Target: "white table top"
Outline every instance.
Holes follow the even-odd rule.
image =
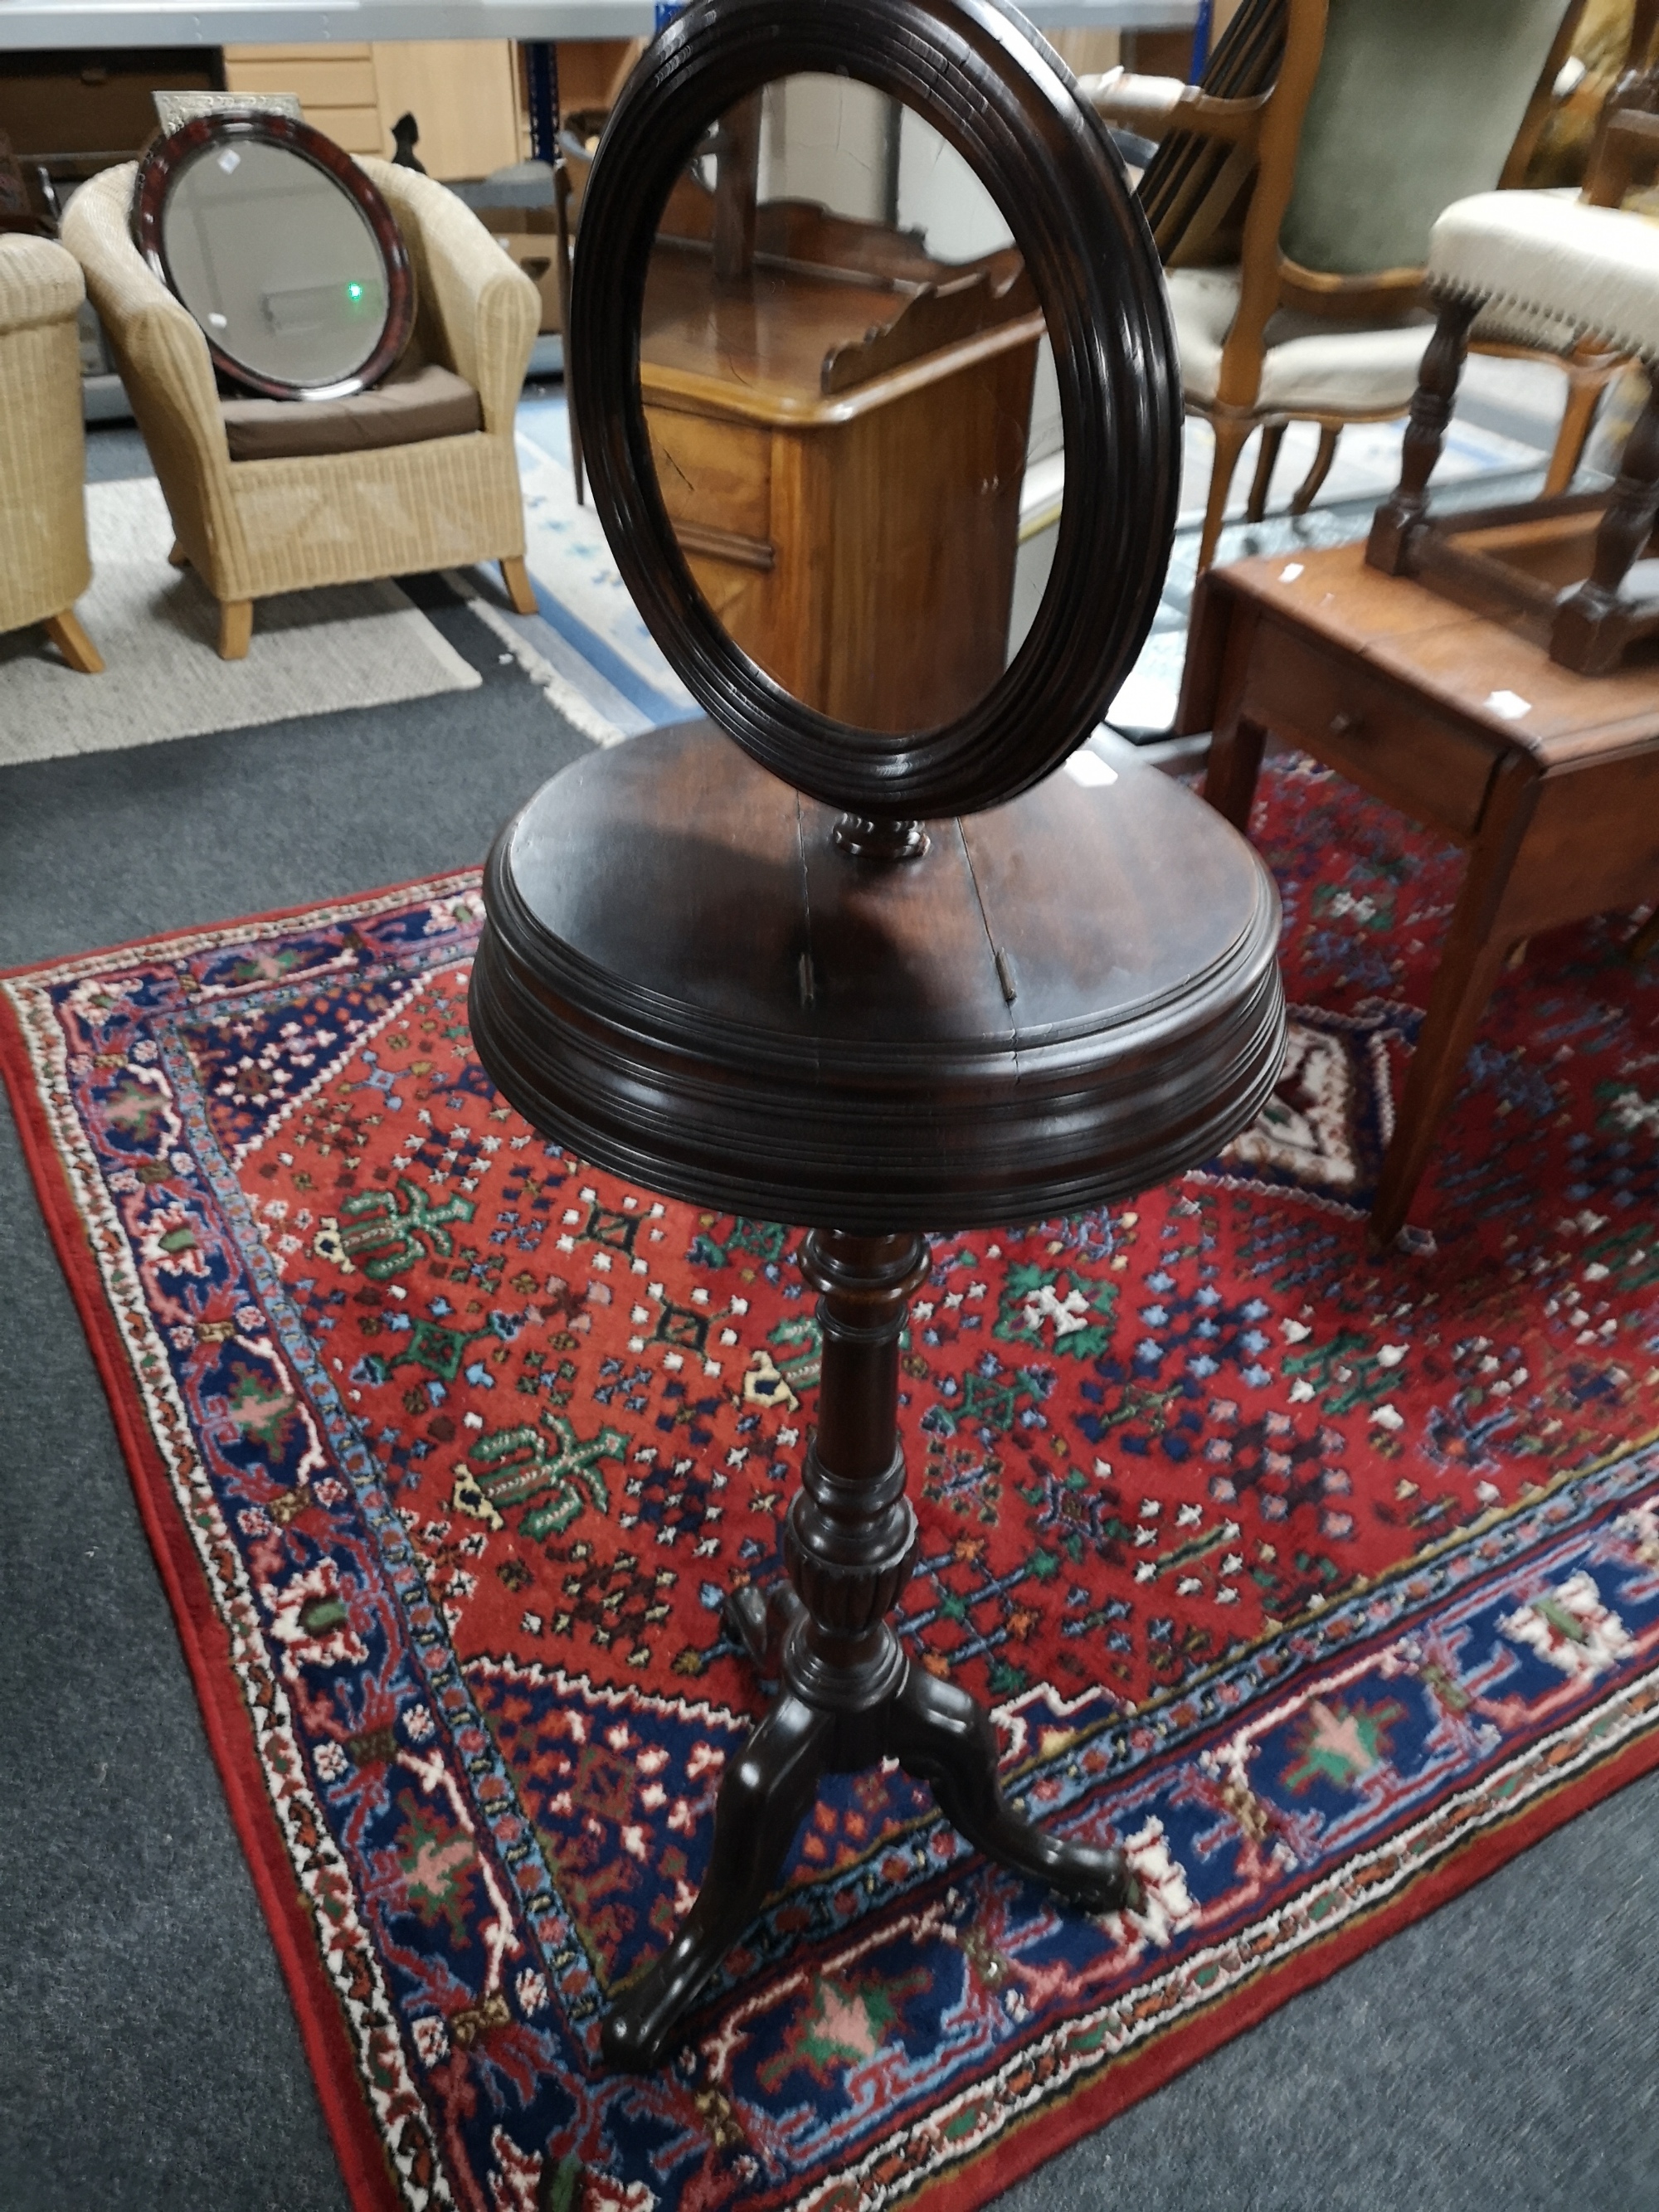
[[[653,0],[0,0],[0,66],[4,50],[454,39],[560,40],[646,36],[655,27]],[[1026,13],[1042,28],[1182,29],[1196,21],[1197,0],[1026,0]]]

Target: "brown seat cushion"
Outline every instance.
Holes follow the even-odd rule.
[[[483,425],[477,392],[453,371],[430,363],[394,373],[375,388],[348,398],[324,401],[223,398],[220,404],[232,461],[302,457],[362,451],[477,432]]]

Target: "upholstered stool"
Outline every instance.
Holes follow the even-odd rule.
[[[1455,203],[1437,220],[1431,234],[1425,286],[1440,309],[1436,331],[1424,355],[1405,440],[1401,483],[1375,518],[1366,558],[1389,574],[1408,574],[1480,612],[1512,623],[1548,647],[1553,659],[1582,673],[1601,674],[1615,666],[1629,643],[1659,629],[1659,594],[1626,589],[1626,577],[1651,536],[1659,504],[1659,228],[1638,215],[1548,192],[1492,191]],[[1484,331],[1565,352],[1588,338],[1640,361],[1650,377],[1650,401],[1631,434],[1613,490],[1515,504],[1434,520],[1427,513],[1426,484],[1439,454],[1472,328],[1478,317]]]

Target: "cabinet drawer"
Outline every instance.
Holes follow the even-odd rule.
[[[769,431],[647,404],[646,415],[661,495],[669,516],[677,522],[765,544],[771,536],[771,438]]]
[[[375,72],[370,59],[268,59],[263,57],[226,64],[227,84],[230,91],[252,94],[291,93],[297,96],[305,110],[375,106],[377,98]]]
[[[1329,653],[1264,617],[1255,638],[1240,714],[1304,750],[1424,823],[1467,836],[1478,823],[1500,752],[1354,658]]]

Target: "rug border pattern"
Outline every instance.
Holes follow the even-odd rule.
[[[212,1541],[219,1512],[210,1492],[192,1486],[201,1467],[163,1358],[154,1359],[153,1327],[130,1270],[131,1252],[67,1097],[65,1042],[44,996],[52,988],[107,970],[113,960],[161,953],[172,961],[276,932],[300,916],[316,927],[400,908],[422,890],[435,898],[477,892],[481,872],[474,868],[396,885],[358,898],[290,907],[234,922],[130,941],[112,948],[0,973],[0,1065],[34,1187],[93,1352],[133,1480],[139,1512],[173,1612],[216,1766],[289,1987],[318,2091],[352,2196],[362,2205],[453,2203],[421,2095],[406,2071],[402,2045],[371,1944],[354,1947],[378,2003],[373,2012],[351,1993],[343,1948],[318,1942],[316,1923],[300,1899],[327,1893],[336,1911],[351,1896],[286,1722],[289,1707],[276,1670],[263,1663],[263,1638],[246,1632],[252,1601],[233,1544]],[[425,2135],[429,2187],[413,2182],[410,2155],[398,2156],[398,2121]],[[402,2074],[394,2112],[374,2079],[376,2057]],[[179,1517],[166,1521],[139,1478],[140,1471],[167,1490]],[[221,1703],[220,1655],[242,1692],[231,1713]],[[337,2058],[344,2057],[359,2095],[341,2094]],[[276,1791],[271,1742],[282,1746],[284,1788]],[[189,1566],[206,1576],[207,1593],[191,1591]],[[375,2106],[386,2112],[384,2130],[371,2115]]]

